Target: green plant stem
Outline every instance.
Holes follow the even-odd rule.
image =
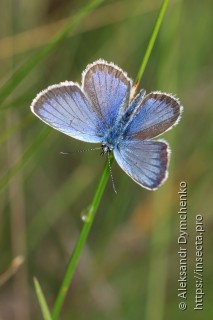
[[[160,28],[161,24],[163,20],[166,9],[168,4],[168,0],[163,0],[162,4],[159,11],[158,16],[155,23],[150,39],[144,56],[139,69],[135,82],[137,86],[138,86],[141,80],[145,69],[149,59],[155,42]]]
[[[80,237],[73,252],[73,254],[68,265],[66,272],[54,305],[52,313],[52,319],[57,320],[72,279],[82,250],[83,249],[94,219],[97,210],[105,188],[107,182],[110,174],[109,168],[108,161],[107,161],[100,181],[97,189],[91,204],[89,212],[85,220],[84,226],[80,234]],[[164,0],[162,4],[155,24],[152,32],[150,40],[139,70],[138,74],[136,78],[136,84],[138,85],[142,77],[153,47],[161,24],[163,19],[166,8],[168,4],[168,0]],[[113,160],[111,156],[111,164]]]
[[[66,295],[68,290],[76,268],[82,250],[84,246],[88,236],[90,230],[101,199],[107,182],[110,174],[108,159],[107,159],[100,181],[92,201],[88,214],[84,218],[84,225],[82,230],[78,241],[75,247],[71,258],[67,268],[65,276],[62,283],[52,311],[52,319],[55,320],[57,319],[60,312]],[[111,166],[114,159],[111,155],[110,160]]]

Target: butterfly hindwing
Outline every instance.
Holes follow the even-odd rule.
[[[166,180],[167,176],[167,169],[169,158],[170,151],[168,145],[165,141],[153,141],[149,140],[145,141],[139,140],[123,140],[114,150],[114,155],[116,160],[122,169],[136,182],[143,187],[152,190],[156,189]]]

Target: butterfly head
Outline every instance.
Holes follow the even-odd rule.
[[[101,155],[104,155],[112,151],[112,149],[106,144],[102,144],[101,148],[102,150]]]

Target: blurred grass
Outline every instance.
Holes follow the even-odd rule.
[[[45,320],[50,320],[52,319],[51,316],[50,312],[47,305],[45,298],[40,285],[37,279],[35,277],[34,279],[34,283],[40,307],[42,312],[43,318]]]
[[[157,90],[175,93],[180,99],[185,108],[182,120],[176,128],[162,136],[169,141],[172,150],[169,181],[158,191],[153,193],[142,189],[133,182],[114,164],[113,174],[118,192],[116,197],[109,183],[85,251],[82,257],[64,308],[62,319],[130,319],[197,319],[201,316],[207,318],[211,317],[212,285],[211,267],[212,261],[211,247],[212,239],[212,176],[211,161],[213,140],[212,129],[212,49],[211,32],[213,27],[211,2],[185,1],[170,1],[160,34],[140,85],[148,91]],[[51,134],[46,134],[44,125],[29,115],[29,106],[36,93],[51,84],[66,80],[80,81],[82,71],[88,63],[100,57],[118,64],[134,79],[137,73],[141,58],[146,48],[154,21],[162,1],[107,1],[81,22],[72,37],[67,36],[54,51],[48,53],[0,107],[0,142],[1,184],[3,191],[0,195],[0,275],[4,272],[14,256],[14,241],[20,242],[22,229],[26,234],[26,241],[20,248],[26,245],[25,268],[29,296],[20,312],[16,291],[17,285],[21,293],[26,289],[24,284],[11,279],[0,287],[0,318],[7,319],[35,319],[40,317],[32,280],[33,275],[38,277],[47,298],[48,305],[52,305],[67,263],[82,225],[80,213],[89,203],[103,168],[103,159],[95,152],[84,154],[77,153],[71,157],[62,157],[58,152],[84,148],[84,144],[51,130]],[[0,83],[4,83],[20,66],[44,49],[49,41],[80,7],[84,7],[89,2],[67,1],[36,1],[18,3],[11,0],[2,4],[0,24],[2,35],[0,46],[5,55],[0,57]],[[182,313],[178,309],[177,287],[178,273],[177,239],[178,235],[178,187],[181,180],[188,182],[189,233],[190,237],[188,256],[188,310]],[[202,314],[193,311],[194,291],[194,242],[195,216],[198,212],[204,215],[205,236],[204,261],[205,283],[204,310]],[[26,230],[18,223],[14,226],[14,214],[20,222],[22,214],[26,223]],[[15,124],[8,126],[8,120],[14,112],[18,116]],[[24,201],[23,213],[19,210],[17,193]],[[22,317],[27,303],[31,315]],[[14,183],[19,190],[12,196],[10,191]],[[8,146],[11,142],[14,146],[8,154]],[[13,143],[19,135],[18,145]],[[10,162],[15,162],[11,172]],[[21,278],[18,270],[16,280]],[[17,177],[21,174],[21,185]],[[21,150],[17,157],[17,147]],[[28,36],[19,40],[24,34]]]
[[[87,15],[103,1],[101,0],[96,0],[89,2],[89,4],[81,9],[78,14],[72,17],[65,27],[63,27],[59,33],[50,41],[48,43],[43,49],[39,51],[37,55],[35,55],[17,71],[11,77],[2,88],[0,94],[0,104],[6,99],[8,95],[12,93],[13,91],[24,78],[37,66],[40,61],[45,60],[43,59],[64,40],[67,36],[81,21]]]

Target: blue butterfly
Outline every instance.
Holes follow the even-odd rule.
[[[40,92],[32,102],[31,109],[34,114],[48,125],[61,132],[79,140],[92,143],[102,143],[102,153],[107,153],[112,151],[117,162],[124,171],[137,183],[141,186],[150,190],[155,190],[165,181],[168,175],[167,169],[170,155],[170,150],[166,141],[162,140],[152,140],[178,123],[183,109],[178,100],[170,94],[158,92],[152,92],[146,95],[145,91],[141,90],[134,99],[131,99],[131,93],[133,89],[133,85],[132,81],[123,70],[112,63],[100,59],[87,66],[82,75],[82,85],[70,81],[66,81],[59,84],[50,86],[45,90]]]

